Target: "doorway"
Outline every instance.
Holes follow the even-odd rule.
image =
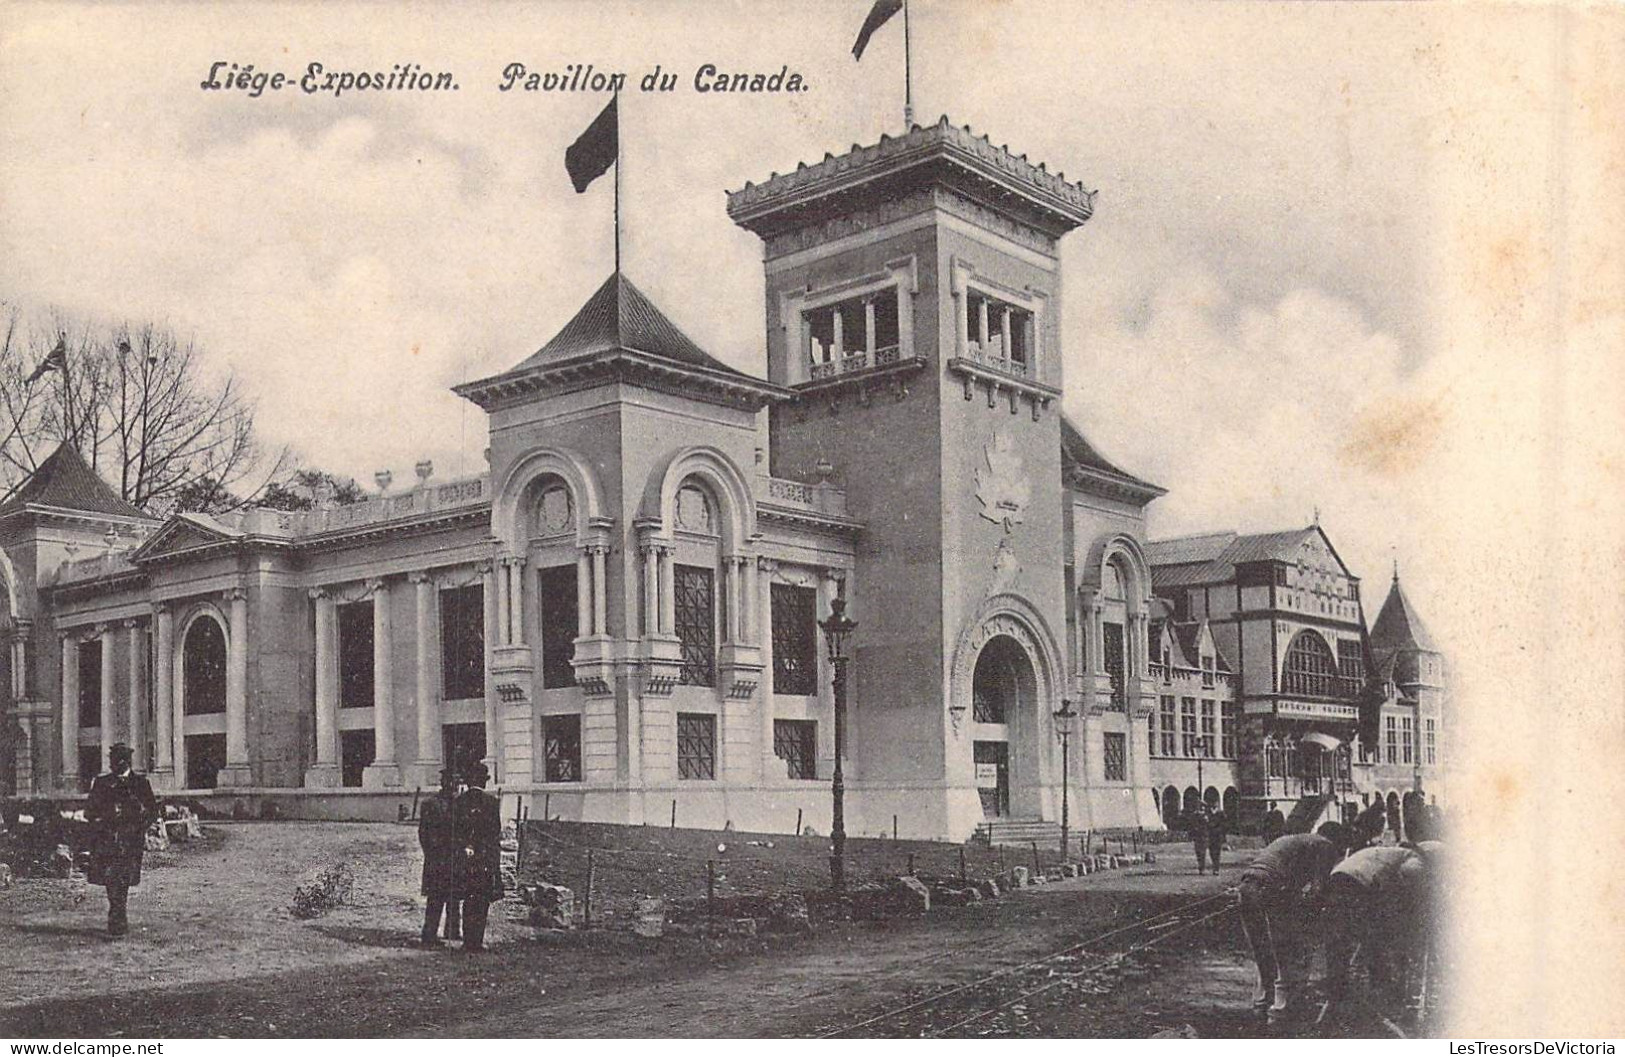
[[[1008,750],[1008,743],[1004,741],[985,741],[977,740],[973,747],[977,786],[985,818],[995,818],[1008,816],[1010,812]]]

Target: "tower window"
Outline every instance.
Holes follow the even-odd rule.
[[[1216,734],[1216,703],[1212,700],[1203,699],[1201,703],[1201,735],[1200,754],[1206,758],[1212,759],[1218,746]]]
[[[1160,755],[1167,757],[1176,756],[1176,716],[1175,697],[1171,695],[1163,695],[1160,700]]]
[[[1394,764],[1398,762],[1398,752],[1397,721],[1395,716],[1385,716],[1385,763]]]
[[[1414,736],[1413,721],[1411,717],[1407,716],[1401,719],[1401,738],[1402,760],[1403,764],[1412,764],[1414,755],[1413,740]]]
[[[814,380],[832,377],[842,373],[895,362],[899,359],[901,338],[897,287],[887,287],[808,310],[803,313],[803,352],[809,377]]]
[[[1192,758],[1198,756],[1196,698],[1185,697],[1181,699],[1181,756]]]
[[[1009,373],[1026,376],[1033,374],[1033,312],[998,299],[979,291],[969,291],[966,296],[966,346],[973,359]]]
[[[1433,766],[1436,762],[1436,723],[1434,719],[1428,717],[1425,721],[1425,763]]]
[[[1221,702],[1220,725],[1220,754],[1223,758],[1232,759],[1237,758],[1237,704],[1232,701]]]

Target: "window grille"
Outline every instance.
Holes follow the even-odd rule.
[[[715,778],[715,716],[708,714],[679,713],[677,725],[678,741],[678,777],[685,780],[707,780]]]
[[[1108,732],[1104,734],[1103,756],[1105,781],[1126,781],[1126,734]]]
[[[542,732],[544,755],[544,780],[548,782],[578,782],[582,780],[581,765],[581,724],[579,715],[555,715],[542,717]]]
[[[337,605],[338,656],[340,671],[340,705],[345,708],[366,708],[374,705],[374,601],[369,600]]]
[[[774,677],[773,688],[775,693],[794,695],[812,695],[817,693],[817,654],[816,589],[776,583],[771,586],[771,606]]]
[[[1434,718],[1425,719],[1425,760],[1428,765],[1434,765],[1436,761],[1436,726]]]
[[[1364,667],[1362,646],[1357,640],[1341,639],[1337,643],[1337,650],[1339,674],[1346,679],[1362,683],[1364,679]]]
[[[716,620],[714,582],[714,570],[680,564],[675,566],[674,575],[676,629],[681,645],[682,666],[679,681],[686,685],[715,686],[715,660]]]
[[[1221,745],[1220,754],[1223,758],[1232,759],[1237,758],[1237,706],[1235,702],[1228,701],[1221,703],[1220,725],[1220,741]]]
[[[1401,719],[1401,732],[1402,762],[1406,764],[1413,763],[1414,756],[1413,743],[1414,735],[1412,718],[1408,716]]]
[[[443,694],[446,700],[458,700],[482,697],[484,693],[484,592],[481,584],[440,591],[441,641]]]
[[[1160,740],[1160,755],[1172,758],[1176,753],[1176,717],[1175,698],[1169,694],[1160,698],[1161,721]]]
[[[1124,681],[1124,642],[1123,625],[1106,621],[1103,625],[1103,635],[1104,665],[1110,677],[1111,693],[1111,707],[1115,710],[1126,710],[1126,697]]]
[[[1181,699],[1181,755],[1185,757],[1194,757],[1198,755],[1197,746],[1197,727],[1196,698],[1185,697]]]
[[[794,720],[775,720],[773,726],[775,755],[786,762],[787,777],[794,779],[813,779],[817,778],[816,765],[816,723],[812,721]]]
[[[1283,681],[1283,691],[1290,694],[1305,694],[1323,696],[1332,696],[1352,692],[1347,681],[1339,676],[1337,663],[1325,641],[1318,633],[1306,630],[1293,639],[1287,652]]]
[[[575,686],[572,661],[579,624],[576,566],[572,564],[540,568],[537,575],[542,661],[542,686],[548,689]]]
[[[1386,763],[1393,764],[1398,762],[1397,720],[1395,716],[1387,716],[1385,720],[1385,755]]]
[[[1199,748],[1202,756],[1212,759],[1218,747],[1218,741],[1216,735],[1216,702],[1204,699],[1201,703],[1201,728],[1202,740]]]

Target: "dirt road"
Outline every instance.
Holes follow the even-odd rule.
[[[393,1035],[782,1037],[825,1034],[1221,891],[1235,876],[1198,878],[1188,853],[1176,848],[1159,864],[1030,889],[999,900],[935,911],[927,917],[831,927],[812,937],[722,947],[697,939],[641,939],[625,933],[566,934],[539,939],[513,922],[496,921],[492,950],[483,955],[417,949],[416,854],[411,829],[385,825],[282,823],[217,827],[215,844],[156,863],[131,904],[136,933],[121,942],[102,938],[100,890],[78,902],[65,882],[29,882],[0,895],[0,942],[16,970],[0,982],[0,1035],[43,1037],[253,1036],[372,1037]],[[1245,1036],[1249,972],[1232,914],[1221,914],[1084,976],[954,1030],[953,1034],[1146,1036],[1162,1032]],[[285,912],[292,883],[307,867],[336,857],[356,866],[358,905],[307,923]],[[945,1028],[993,1003],[985,992],[969,991],[940,1004],[941,1017],[908,1023],[875,1022],[857,1034],[912,1034]]]

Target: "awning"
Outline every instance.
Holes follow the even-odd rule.
[[[1300,739],[1300,743],[1314,744],[1327,751],[1335,751],[1344,744],[1341,740],[1331,735],[1316,731],[1304,734]]]

